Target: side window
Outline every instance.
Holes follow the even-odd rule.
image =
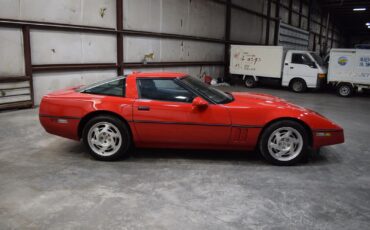
[[[136,82],[138,82],[138,87],[140,95],[140,98],[146,99],[161,100],[165,101],[186,102],[190,103],[194,100],[195,95],[176,83],[173,79],[140,79]]]
[[[304,54],[296,53],[294,54],[292,54],[292,63],[297,64],[311,65],[312,61],[308,56],[309,55]]]
[[[125,96],[126,83],[126,79],[125,78],[119,80],[111,81],[102,84],[85,90],[84,92],[86,93],[102,95],[113,96],[121,96],[121,97]]]

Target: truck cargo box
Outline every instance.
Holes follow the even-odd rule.
[[[370,85],[370,50],[362,49],[332,49],[330,55],[328,77],[328,82],[345,82],[350,83],[356,85],[360,84],[366,85]]]
[[[230,73],[233,74],[255,76],[275,78],[281,78],[282,73],[283,53],[283,46],[255,46],[235,45],[231,45],[230,64]]]

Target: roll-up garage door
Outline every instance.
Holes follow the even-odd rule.
[[[15,108],[23,108],[32,106],[31,90],[30,77],[25,75],[25,68],[23,39],[22,28],[14,28],[0,27],[0,98],[0,110]]]
[[[288,25],[284,23],[280,23],[279,32],[279,45],[283,46],[285,49],[304,50],[308,50],[309,46],[309,32],[305,30],[292,26]]]

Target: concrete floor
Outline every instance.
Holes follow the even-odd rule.
[[[361,96],[345,99],[332,94],[316,93],[295,94],[282,89],[258,88],[249,91],[269,93],[286,99],[319,112],[341,125],[345,130],[346,144],[323,148],[320,155],[313,157],[309,163],[293,167],[280,167],[268,165],[256,153],[201,151],[139,150],[129,160],[117,162],[100,162],[92,160],[85,152],[80,143],[47,134],[39,124],[36,109],[0,113],[0,229],[181,229],[370,229],[370,96]],[[234,91],[246,90],[242,87],[233,87]]]

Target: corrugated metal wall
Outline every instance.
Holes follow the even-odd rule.
[[[198,76],[205,73],[215,78],[223,77],[227,66],[228,45],[233,43],[238,44],[274,44],[275,25],[277,21],[275,17],[279,16],[283,22],[307,30],[310,3],[306,0],[263,0],[259,1],[249,0],[76,0],[0,0],[0,109],[20,105],[30,106],[34,98],[34,105],[38,105],[43,95],[57,89],[80,84],[85,84],[117,75],[123,67],[126,74],[134,70],[151,71],[179,71]],[[310,25],[310,49],[319,50],[325,31],[325,16],[317,10],[312,10]],[[331,44],[334,48],[339,45],[339,33],[333,31],[328,35],[335,38]],[[148,66],[142,64],[145,55],[153,56]],[[230,20],[227,19],[228,6],[230,10]],[[122,3],[122,11],[116,7]],[[281,11],[275,11],[278,4]],[[121,59],[122,54],[124,63],[119,63]],[[70,27],[77,24],[78,28]],[[123,36],[122,42],[118,37]]]

